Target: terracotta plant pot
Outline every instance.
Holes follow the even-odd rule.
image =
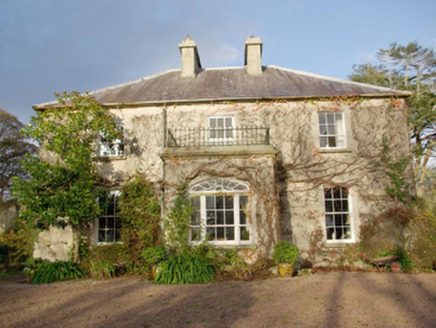
[[[292,276],[293,272],[293,265],[291,264],[285,263],[282,263],[278,264],[278,272],[281,277],[287,277]]]
[[[393,264],[392,262],[391,268],[392,272],[396,272],[394,273],[400,272],[402,268],[400,263],[398,262],[394,262]]]

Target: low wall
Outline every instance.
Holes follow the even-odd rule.
[[[14,224],[15,219],[18,215],[18,208],[17,204],[15,200],[11,200],[13,201],[4,202],[0,203],[0,234],[4,233],[5,232],[11,228]]]
[[[33,257],[38,258],[52,262],[58,260],[65,261],[70,259],[69,254],[73,244],[73,232],[71,227],[68,226],[63,229],[55,227],[51,227],[47,230],[41,231],[38,236],[38,241],[35,243]]]

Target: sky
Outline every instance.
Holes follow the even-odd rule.
[[[249,36],[259,36],[263,42],[262,64],[280,66],[338,78],[347,79],[353,64],[375,61],[378,49],[387,47],[394,42],[401,44],[417,41],[425,47],[436,48],[436,0],[290,0],[286,1],[230,0],[173,0],[0,0],[0,107],[18,117],[26,125],[34,113],[32,105],[54,100],[54,93],[65,91],[90,91],[122,83],[167,70],[180,68],[181,60],[178,45],[188,34],[196,41],[203,68],[214,67],[243,66],[244,60],[244,43]]]

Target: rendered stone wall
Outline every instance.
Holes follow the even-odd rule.
[[[206,128],[208,116],[234,116],[235,126],[269,126],[271,145],[279,152],[272,158],[263,155],[224,157],[217,156],[201,157],[167,157],[164,164],[159,155],[162,151],[163,125],[162,107],[117,109],[113,112],[123,119],[126,132],[125,158],[101,163],[101,172],[107,179],[108,186],[121,185],[139,168],[153,181],[165,183],[165,205],[170,208],[176,186],[186,179],[193,183],[199,179],[214,176],[234,177],[243,180],[253,179],[259,190],[256,197],[266,193],[272,203],[279,204],[280,214],[269,215],[274,210],[262,208],[260,200],[256,206],[256,220],[263,222],[271,221],[271,227],[275,227],[278,222],[281,238],[293,241],[301,248],[303,256],[308,256],[314,232],[324,230],[323,187],[340,186],[349,189],[352,208],[354,235],[357,242],[360,224],[366,220],[370,220],[393,204],[384,191],[389,182],[381,158],[383,149],[382,140],[385,135],[389,142],[392,158],[399,159],[410,154],[404,100],[380,99],[366,100],[305,101],[293,102],[205,104],[172,106],[166,107],[168,128]],[[318,111],[342,111],[345,119],[347,148],[343,150],[323,150],[319,149]],[[261,238],[270,238],[273,245],[277,239],[277,232],[271,231]],[[262,167],[268,163],[266,171],[271,172],[265,175]],[[255,177],[253,172],[262,173]]]
[[[276,195],[275,174],[275,162],[274,157],[261,156],[263,157],[247,157],[197,158],[193,159],[189,158],[185,158],[169,159],[165,161],[165,199],[166,211],[169,211],[177,195],[177,187],[187,182],[192,186],[199,182],[216,177],[229,178],[245,182],[250,188],[250,199],[249,218],[252,228],[252,235],[254,254],[252,251],[250,256],[255,256],[270,255],[273,248],[279,237],[279,206]]]
[[[18,215],[18,209],[17,205],[15,201],[10,201],[8,202],[0,203],[0,234],[1,234],[13,227],[15,219]]]
[[[51,226],[48,230],[44,230],[39,233],[37,242],[35,243],[33,257],[38,258],[52,262],[58,260],[65,261],[70,259],[70,253],[73,246],[73,233],[72,228],[68,226],[64,228],[65,229]]]

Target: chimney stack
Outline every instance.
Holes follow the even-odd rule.
[[[182,62],[181,77],[195,78],[197,74],[201,68],[201,64],[200,59],[198,54],[196,42],[191,39],[189,35],[186,38],[179,46],[182,57]]]
[[[261,54],[262,56],[262,45],[263,43],[260,38],[251,36],[253,37],[248,38],[245,44],[245,63],[246,69],[248,74],[253,75],[261,75],[262,73]]]

